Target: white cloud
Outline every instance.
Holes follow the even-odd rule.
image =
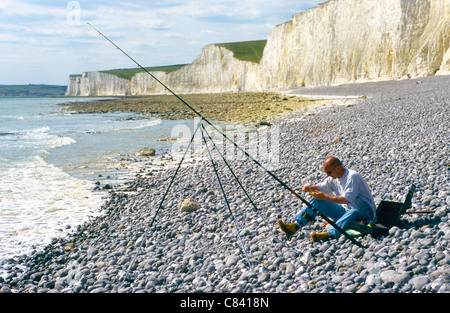
[[[127,2],[116,0],[92,0],[68,1],[46,0],[0,0],[0,84],[19,83],[40,83],[65,84],[69,74],[80,73],[84,71],[136,66],[122,55],[85,23],[91,23],[120,46],[143,65],[150,66],[185,63],[190,63],[196,58],[204,45],[211,43],[263,39],[274,25],[290,20],[292,15],[322,2],[317,0],[182,0],[154,0],[150,1],[138,0]]]

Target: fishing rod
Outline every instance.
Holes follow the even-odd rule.
[[[433,210],[421,210],[417,211],[407,211],[404,213],[402,214],[424,214],[437,213],[437,211]],[[450,210],[447,210],[443,211],[443,213],[447,213],[450,212]]]
[[[258,161],[251,156],[220,130],[185,101],[163,83],[124,51],[112,41],[102,33],[89,23],[86,23],[90,26],[114,46],[143,70],[160,84],[168,91],[178,99],[204,121],[214,128],[221,135],[239,150],[247,157],[260,167],[269,175],[278,182],[282,186],[290,192],[301,201],[332,226],[348,239],[354,244],[360,247],[365,248],[363,245],[348,234],[333,221],[325,215],[320,212],[320,211],[313,207],[311,203],[306,200],[302,197],[279,178],[277,176],[267,169]]]
[[[202,133],[202,138],[209,156],[210,160],[221,190],[224,197],[224,200],[227,206],[227,208],[233,220],[234,225],[239,239],[241,243],[243,251],[246,257],[248,263],[253,273],[253,268],[249,259],[238,228],[234,215],[232,212],[231,208],[224,189],[219,175],[215,164],[210,150],[207,143],[205,136],[204,131],[206,131],[203,124],[202,125],[201,131]]]

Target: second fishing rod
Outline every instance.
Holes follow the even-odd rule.
[[[208,120],[201,115],[201,114],[185,101],[162,82],[149,71],[141,65],[129,55],[106,36],[89,23],[86,23],[91,27],[120,51],[131,60],[140,68],[144,71],[154,79],[160,84],[169,92],[179,100],[204,121],[212,127],[228,141],[240,151],[247,157],[260,167],[269,175],[274,179],[282,186],[290,192],[301,201],[332,226],[348,239],[354,244],[360,247],[365,248],[362,244],[337,225],[336,223],[318,210],[312,206],[313,205],[302,197],[279,178],[273,173],[267,169],[258,161],[250,155],[243,149],[239,146],[218,128]]]

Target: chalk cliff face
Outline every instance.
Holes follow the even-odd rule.
[[[407,75],[420,76],[434,75],[442,66],[442,70],[448,70],[448,62],[443,64],[443,57],[449,49],[450,33],[450,2],[446,0],[334,0],[294,16],[292,21],[278,26],[270,33],[261,64],[262,86],[269,88],[283,88],[295,86],[308,86],[329,85],[368,80],[403,78]]]
[[[344,83],[374,80],[404,78],[408,74],[414,77],[438,74],[450,74],[450,0],[331,0],[307,11],[294,15],[292,20],[277,26],[269,33],[267,43],[260,63],[241,61],[233,57],[233,53],[225,48],[214,45],[207,45],[195,61],[177,71],[168,74],[160,72],[153,74],[176,93],[278,90],[301,86],[335,85]],[[104,73],[90,72],[70,79],[66,95],[115,95],[164,93],[163,87],[146,73],[137,74],[130,81]]]
[[[66,93],[66,96],[102,96],[106,95],[111,96],[117,96],[130,95],[131,91],[131,82],[126,79],[120,78],[114,75],[100,72],[87,72],[80,75],[73,75],[69,77],[69,81]]]
[[[216,45],[207,45],[202,51],[199,57],[191,64],[187,65],[176,71],[171,73],[157,72],[152,73],[155,77],[176,93],[193,93],[216,92],[242,91],[249,90],[256,84],[256,75],[257,63],[242,61],[234,58],[233,53],[227,49]],[[131,79],[131,94],[143,94],[162,93],[166,92],[162,86],[147,73],[138,73]]]

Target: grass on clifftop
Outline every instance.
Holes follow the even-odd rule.
[[[223,47],[233,52],[235,58],[244,61],[248,61],[252,62],[259,63],[263,55],[263,53],[267,40],[259,40],[255,41],[238,42],[215,44],[218,46]],[[117,76],[117,77],[129,80],[138,73],[145,72],[140,68],[130,68],[126,69],[117,69],[102,71],[101,72]],[[156,71],[162,71],[168,73],[175,71],[187,65],[188,64],[180,64],[176,65],[162,66],[152,67],[148,67],[145,69],[151,72]]]
[[[248,61],[252,62],[259,63],[263,55],[263,52],[267,42],[267,40],[260,40],[256,41],[237,42],[217,44],[215,45],[226,48],[234,53],[234,57],[240,60],[244,61]]]
[[[125,79],[131,80],[132,77],[138,73],[144,72],[145,71],[140,68],[132,68],[128,69],[115,69],[111,70],[101,71],[103,73],[111,74],[119,77]],[[145,69],[151,72],[158,71],[162,71],[167,73],[175,71],[188,64],[177,64],[179,65],[162,66],[152,67],[148,67]]]

